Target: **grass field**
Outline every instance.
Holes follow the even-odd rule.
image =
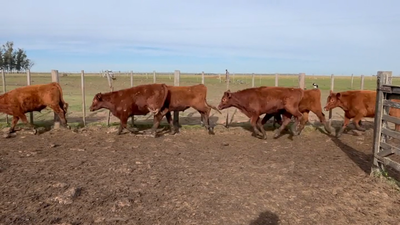
[[[63,89],[64,100],[69,103],[68,122],[72,124],[80,123],[82,120],[82,106],[81,83],[80,74],[60,73],[60,83]],[[108,111],[104,110],[92,113],[88,110],[94,95],[99,92],[106,92],[110,91],[107,79],[97,74],[85,74],[85,89],[86,111],[88,124],[97,122],[105,122]],[[221,82],[218,75],[205,75],[205,84],[208,88],[207,100],[211,104],[218,105],[223,93],[227,88],[227,84],[224,80],[225,76],[223,74]],[[329,94],[331,80],[330,76],[318,76],[308,75],[305,79],[305,85],[307,89],[311,89],[313,82],[317,83],[322,92],[322,105],[325,105],[327,95]],[[354,76],[353,89],[351,86],[351,76],[335,76],[334,83],[334,91],[342,91],[354,89],[360,89],[361,80],[360,76]],[[229,86],[230,91],[235,91],[251,87],[252,83],[252,75],[231,74],[231,82]],[[27,82],[26,74],[6,74],[6,92],[18,87],[25,86]],[[113,83],[114,90],[131,87],[131,78],[129,73],[118,73]],[[51,110],[45,109],[40,113],[34,112],[34,123],[38,125],[42,123],[52,123],[53,114]],[[182,125],[189,124],[199,124],[199,114],[195,111],[190,109],[180,114],[183,119]],[[298,87],[298,75],[280,75],[278,85],[286,87]],[[275,75],[255,75],[255,86],[275,86]],[[183,86],[201,83],[201,74],[191,75],[185,74],[181,74],[180,79],[180,85]],[[133,85],[153,83],[153,73],[146,74],[133,74]],[[51,74],[37,73],[31,73],[32,84],[42,84],[51,82]],[[167,74],[156,74],[156,82],[173,85],[174,77],[173,73]],[[364,80],[364,89],[371,90],[376,90],[376,76],[366,76]],[[232,121],[235,122],[243,122],[248,119],[238,111]],[[226,113],[220,115],[215,113],[213,122],[220,122],[225,121]],[[138,122],[151,123],[150,117],[144,116],[134,117]],[[6,126],[5,119],[5,114],[0,114],[0,126]],[[393,79],[393,84],[400,84],[400,79]],[[119,122],[116,118],[112,116],[112,122]],[[340,110],[336,109],[336,114],[343,114]],[[195,116],[195,120],[190,118]]]

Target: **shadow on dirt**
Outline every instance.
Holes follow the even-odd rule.
[[[186,113],[179,112],[179,120],[180,126],[185,125],[201,125],[201,120],[200,113],[196,112],[191,112],[186,115],[185,116]],[[87,123],[106,122],[107,120],[108,110],[107,113],[99,113],[95,112],[86,117],[86,119]],[[149,115],[139,116],[134,116],[134,123],[137,124],[137,123],[144,124],[153,124],[153,114],[147,114]],[[214,113],[210,113],[209,121],[211,126],[215,126],[217,121],[218,121],[218,117],[214,116]],[[68,118],[68,122],[81,122],[83,118],[77,117],[71,117],[73,118]],[[165,116],[161,119],[161,124],[168,124]],[[111,118],[116,119],[117,119],[119,123],[119,119],[115,117],[111,114]],[[130,124],[130,118],[127,123]],[[171,112],[172,116],[173,118],[173,112]]]
[[[363,170],[365,173],[370,174],[371,170],[372,162],[373,157],[372,154],[366,154],[362,152],[358,151],[350,146],[349,146],[341,141],[340,138],[330,136],[331,140],[352,160],[355,164],[359,166],[359,168]]]
[[[260,213],[257,219],[254,220],[249,223],[249,225],[278,225],[279,223],[279,218],[276,214],[269,211],[265,211],[261,213]]]

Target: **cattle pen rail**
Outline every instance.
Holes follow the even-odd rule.
[[[400,161],[395,161],[393,157],[400,157],[400,148],[389,143],[389,137],[400,141],[400,132],[388,128],[388,122],[398,124],[400,124],[400,119],[389,115],[389,111],[391,107],[396,108],[400,108],[400,103],[393,102],[391,99],[400,99],[400,86],[394,85],[391,84],[391,72],[387,71],[378,71],[377,78],[377,86],[376,99],[374,136],[373,151],[374,158],[373,163],[372,171],[385,171],[384,166],[389,166],[400,172]]]

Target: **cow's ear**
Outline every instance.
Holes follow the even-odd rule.
[[[341,93],[337,93],[336,96],[337,99],[340,99],[341,95]]]
[[[225,93],[228,98],[231,98],[232,94],[229,89],[225,92]]]
[[[99,93],[97,94],[96,95],[96,99],[100,101],[102,100],[102,95],[103,94]]]

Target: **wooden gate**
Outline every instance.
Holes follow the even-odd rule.
[[[396,108],[400,108],[400,103],[391,101],[393,99],[400,99],[400,86],[391,85],[392,83],[392,72],[388,71],[379,71],[377,75],[377,86],[374,127],[374,138],[373,151],[374,157],[372,171],[385,171],[384,166],[389,166],[400,172],[400,150],[400,132],[394,130],[389,128],[389,123],[400,124],[400,118],[394,117],[389,115],[389,111],[391,107]],[[390,137],[392,140],[388,141]]]

